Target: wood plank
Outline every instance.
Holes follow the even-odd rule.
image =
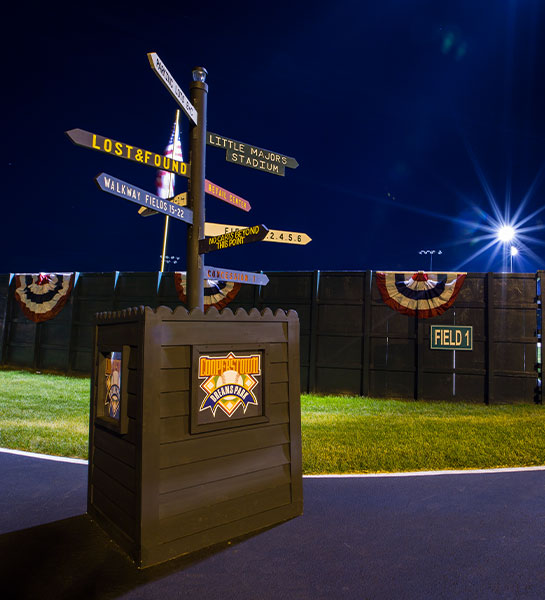
[[[159,480],[160,408],[159,402],[160,398],[161,373],[160,366],[161,359],[158,345],[163,327],[159,311],[155,312],[146,308],[143,332],[142,363],[147,370],[148,376],[143,378],[140,426],[140,432],[141,438],[138,479],[139,485],[138,489],[140,510],[139,529],[139,543],[141,549],[151,548],[157,545],[158,526]]]
[[[290,482],[290,474],[289,465],[281,465],[223,480],[160,495],[159,514],[160,520],[188,511],[197,509],[215,502],[222,502],[235,498],[239,498],[260,491],[278,487]]]
[[[193,511],[188,512],[160,521],[160,536],[161,543],[165,543],[212,528],[239,520],[258,513],[291,503],[291,487],[289,483],[280,487],[265,490],[252,494],[246,495],[243,499],[237,498]]]
[[[161,369],[159,372],[159,388],[161,393],[165,392],[184,391],[190,389],[190,368],[184,369]]]
[[[287,362],[287,343],[275,343],[273,344],[269,344],[269,361],[272,363],[283,362]]]
[[[286,362],[282,363],[274,363],[270,364],[269,369],[269,376],[271,383],[284,382],[288,382],[288,366]]]
[[[161,494],[231,478],[241,475],[289,463],[290,459],[289,444],[280,445],[243,452],[173,467],[161,469],[159,477],[159,490]]]
[[[165,392],[160,394],[160,414],[161,418],[176,416],[182,416],[189,415],[189,391],[178,391],[176,392]]]
[[[137,325],[141,319],[137,315],[133,320],[120,323],[99,323],[98,333],[99,331],[98,345],[113,346],[114,348],[120,344],[124,344],[132,346],[138,346],[138,329]]]
[[[248,344],[268,342],[272,343],[276,342],[281,343],[286,341],[287,333],[287,322],[244,322],[244,327],[240,327],[240,322],[218,321],[192,321],[169,321],[162,329],[162,346],[173,346],[182,339],[185,345],[194,345],[205,344],[212,340],[218,344],[230,344],[241,343]]]
[[[133,395],[137,395],[139,391],[139,384],[140,380],[138,371],[134,369],[129,369],[128,373],[127,392]],[[122,380],[122,385],[126,385],[125,384]],[[133,355],[133,352],[129,353]]]
[[[213,439],[196,437],[185,441],[166,444],[162,444],[160,448],[160,467],[165,468],[228,455],[232,453],[234,448],[241,452],[283,444],[289,442],[289,433],[287,424],[282,425],[266,426],[261,425],[239,431],[231,430],[213,437]]]
[[[493,340],[495,336],[494,325],[494,312],[493,281],[493,273],[490,272],[486,274],[485,294],[486,310],[486,321],[485,330],[487,333],[486,348],[485,350],[487,374],[486,379],[486,393],[487,397],[486,402],[488,404],[494,400],[494,387],[493,383],[494,379],[493,375],[494,367],[494,347]]]
[[[270,395],[267,401],[271,404],[276,404],[288,402],[288,380],[283,382],[273,383],[270,386]]]
[[[113,479],[106,473],[100,469],[96,465],[93,467],[92,480],[92,485],[102,493],[128,515],[135,520],[137,515],[136,502],[136,497],[135,493],[130,491]]]
[[[191,357],[190,346],[186,345],[180,345],[176,346],[163,346],[161,349],[161,369],[180,368],[189,368],[191,365]]]
[[[289,414],[290,448],[290,477],[292,484],[292,502],[300,505],[302,510],[303,494],[302,471],[301,415],[300,392],[300,349],[299,345],[300,335],[300,326],[298,320],[289,322],[288,337],[289,377]]]
[[[234,522],[208,529],[203,532],[188,536],[170,543],[160,545],[146,555],[146,564],[150,565],[179,555],[191,552],[231,539],[275,525],[302,514],[302,503],[292,503],[287,505],[262,512]]]
[[[93,454],[92,465],[97,467],[130,490],[135,492],[136,486],[136,478],[135,469],[123,462],[119,460],[115,457],[96,447]]]
[[[97,509],[125,534],[133,541],[136,539],[136,522],[125,512],[94,486],[92,488],[92,504]]]
[[[160,444],[180,441],[195,437],[189,434],[189,416],[180,416],[178,417],[170,417],[160,419]],[[278,425],[289,421],[288,403],[276,404],[270,404],[268,409],[269,425]],[[209,436],[218,435],[214,432],[210,433],[199,433],[199,437],[205,438]]]
[[[102,450],[106,453],[114,457],[128,465],[134,468],[136,459],[136,450],[134,444],[132,444],[125,439],[117,436],[108,431],[95,427],[94,440],[96,447]]]
[[[138,399],[136,395],[129,393],[127,397],[127,415],[129,418],[136,419],[137,417],[137,403]]]

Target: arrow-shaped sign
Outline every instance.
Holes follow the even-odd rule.
[[[285,155],[221,136],[207,131],[206,138],[207,144],[216,147],[226,149],[226,161],[238,164],[282,176],[285,174],[285,167],[294,168],[298,168],[298,163],[296,159]]]
[[[251,210],[251,206],[249,202],[233,193],[205,179],[205,192],[236,207],[241,209],[247,212]]]
[[[170,73],[155,51],[147,54],[151,66],[154,72],[167,88],[171,94],[178,103],[188,118],[193,121],[194,124],[197,125],[198,117],[197,111]]]
[[[263,240],[267,234],[268,230],[264,225],[254,225],[256,226],[244,228],[217,236],[214,236],[199,240],[199,253],[202,254],[217,250],[243,245]]]
[[[188,209],[161,198],[151,193],[104,173],[100,173],[95,179],[98,186],[101,190],[117,196],[123,198],[147,208],[151,208],[168,216],[173,218],[178,219],[190,224],[193,222],[193,215],[192,211]]]
[[[146,150],[108,138],[80,129],[73,129],[66,132],[71,141],[77,145],[109,154],[135,162],[183,176],[189,177],[189,164]]]
[[[278,230],[270,228],[263,241],[282,243],[301,245],[306,245],[313,239],[304,233]],[[228,225],[215,223],[210,223],[206,222],[204,229],[205,236],[218,236],[230,232],[243,229],[246,227],[244,226]]]
[[[167,200],[179,206],[187,206],[187,192],[185,192],[168,199]],[[138,215],[139,214],[144,217],[152,216],[158,214],[155,210],[142,206],[138,211]]]
[[[218,280],[223,281],[233,281],[246,284],[259,285],[266,285],[269,281],[268,277],[264,274],[233,270],[208,266],[205,266],[204,271],[204,279]]]

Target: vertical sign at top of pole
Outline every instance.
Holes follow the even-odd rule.
[[[180,87],[174,79],[164,64],[155,52],[147,54],[151,67],[155,73],[167,88],[171,94],[178,103],[186,115],[193,124],[197,125],[199,112],[186,96]]]
[[[199,252],[199,240],[204,238],[205,208],[205,167],[207,112],[207,100],[208,86],[206,82],[207,70],[203,67],[194,67],[193,72],[193,81],[190,86],[190,99],[199,116],[198,122],[190,123],[190,175],[188,193],[188,206],[193,212],[193,224],[188,227],[187,246],[187,282],[188,290],[187,297],[189,309],[198,308],[202,311],[204,310],[204,257]]]

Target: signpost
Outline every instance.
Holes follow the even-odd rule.
[[[152,52],[147,54],[151,66],[154,72],[163,83],[180,106],[188,118],[196,125],[198,124],[198,116],[197,111],[170,73],[156,53]]]
[[[73,129],[66,132],[67,135],[74,144],[99,151],[158,169],[164,170],[179,175],[189,177],[189,164],[175,160],[171,158],[108,138],[80,129]]]
[[[430,349],[435,350],[465,350],[469,351],[473,350],[472,326],[430,325]]]
[[[255,285],[266,285],[269,281],[267,275],[260,273],[255,273],[243,271],[206,266],[204,279],[220,280],[221,281],[236,282]]]
[[[283,243],[299,245],[306,245],[312,240],[306,233],[277,230],[269,228],[268,232],[263,241],[270,242]],[[229,225],[207,222],[205,225],[205,236],[216,236],[233,231],[244,229],[245,226]]]
[[[206,143],[212,146],[225,149],[227,161],[271,173],[281,176],[285,176],[285,167],[294,168],[298,168],[298,163],[296,159],[282,154],[231,139],[209,132],[207,132]]]
[[[193,215],[192,211],[157,196],[105,173],[101,173],[94,179],[101,190],[141,205],[146,208],[151,208],[166,215],[185,222],[191,224],[193,219]]]
[[[199,241],[199,253],[207,253],[212,251],[234,247],[264,240],[269,230],[263,225],[254,225],[256,226],[246,228],[238,229],[234,231],[225,233],[218,236],[208,237]]]
[[[213,196],[247,212],[251,210],[251,206],[248,201],[217,185],[205,179],[205,192]]]
[[[207,70],[203,67],[195,67],[188,98],[156,53],[152,52],[147,54],[152,69],[168,90],[190,120],[190,164],[81,129],[71,129],[65,133],[74,144],[189,178],[189,191],[169,199],[164,199],[105,173],[100,173],[95,180],[101,190],[141,205],[139,215],[146,216],[161,213],[188,223],[187,238],[187,296],[189,309],[198,308],[204,310],[203,279],[218,279],[266,286],[268,279],[265,275],[208,267],[204,266],[204,253],[259,241],[306,245],[312,240],[306,233],[267,229],[263,224],[250,227],[205,223],[205,194],[209,194],[246,212],[251,211],[251,205],[247,200],[213,183],[205,178],[206,145],[224,149],[227,161],[284,177],[286,167],[294,169],[299,165],[295,158],[212,133],[207,131]]]

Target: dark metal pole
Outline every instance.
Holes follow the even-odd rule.
[[[197,126],[191,122],[190,129],[190,175],[188,191],[188,206],[193,212],[193,224],[188,227],[187,246],[187,294],[189,310],[196,308],[204,311],[204,256],[199,254],[199,239],[204,239],[205,207],[205,166],[207,115],[207,100],[208,86],[205,82],[207,72],[204,67],[196,67],[193,71],[193,81],[190,86],[190,100],[197,112]]]

